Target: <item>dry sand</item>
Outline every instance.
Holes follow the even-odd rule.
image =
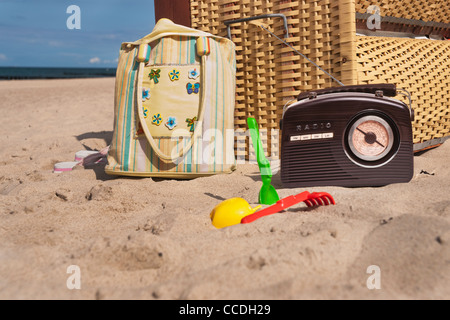
[[[108,145],[112,135],[114,79],[56,80],[0,82],[0,235],[0,299],[450,299],[450,143],[415,157],[415,177],[411,183],[373,189],[313,188],[308,190],[331,192],[338,205],[310,210],[301,205],[285,213],[264,218],[252,224],[217,230],[210,224],[209,213],[221,200],[239,196],[255,205],[261,183],[256,165],[244,165],[232,174],[186,181],[155,181],[148,179],[114,178],[105,175],[101,166],[94,169],[81,169],[62,174],[52,174],[53,163],[73,160],[75,152],[85,149],[100,149]],[[366,269],[372,265],[380,266],[382,290],[368,290],[366,283],[369,276]],[[81,273],[81,290],[69,290],[66,285],[69,265],[79,265]],[[284,189],[276,182],[281,197],[305,191]]]

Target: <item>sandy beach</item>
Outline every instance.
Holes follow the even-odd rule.
[[[261,219],[252,224],[218,230],[212,226],[209,215],[212,209],[227,198],[241,197],[256,206],[261,182],[257,165],[242,165],[232,174],[182,181],[123,178],[107,176],[102,166],[58,174],[51,172],[55,163],[74,160],[75,153],[81,150],[99,150],[109,145],[112,136],[114,105],[114,78],[101,79],[0,81],[0,88],[0,214],[0,299],[344,299],[450,299],[450,142],[415,157],[415,176],[411,183],[375,188],[311,188],[307,190],[329,192],[335,199],[338,205],[308,209],[303,203],[283,213]],[[78,266],[81,274],[81,290],[69,290],[67,268],[73,265]],[[379,266],[381,290],[368,290],[369,266]],[[284,189],[276,175],[274,183],[282,197],[306,191],[301,189]]]

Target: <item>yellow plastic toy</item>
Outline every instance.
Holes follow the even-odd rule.
[[[213,224],[217,229],[221,229],[227,227],[239,224],[241,223],[242,219],[254,213],[259,210],[263,206],[259,206],[253,209],[251,207],[247,201],[241,198],[234,198],[225,201],[220,204],[214,208],[210,215]]]

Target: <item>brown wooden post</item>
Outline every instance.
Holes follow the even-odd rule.
[[[162,18],[167,18],[171,20],[175,23],[189,27],[191,27],[190,4],[190,0],[154,0],[155,10],[155,14],[156,22]]]

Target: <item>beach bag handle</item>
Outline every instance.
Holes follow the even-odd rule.
[[[168,162],[170,161],[174,163],[183,158],[192,148],[195,142],[202,131],[206,100],[205,86],[206,82],[205,80],[206,74],[206,54],[201,56],[201,73],[200,102],[198,120],[197,124],[195,125],[195,129],[190,141],[187,146],[174,157],[163,153],[157,145],[147,125],[145,119],[142,100],[143,99],[138,97],[142,94],[142,87],[144,72],[145,62],[141,62],[139,66],[137,81],[137,99],[139,119],[146,137],[152,148],[161,160]]]

